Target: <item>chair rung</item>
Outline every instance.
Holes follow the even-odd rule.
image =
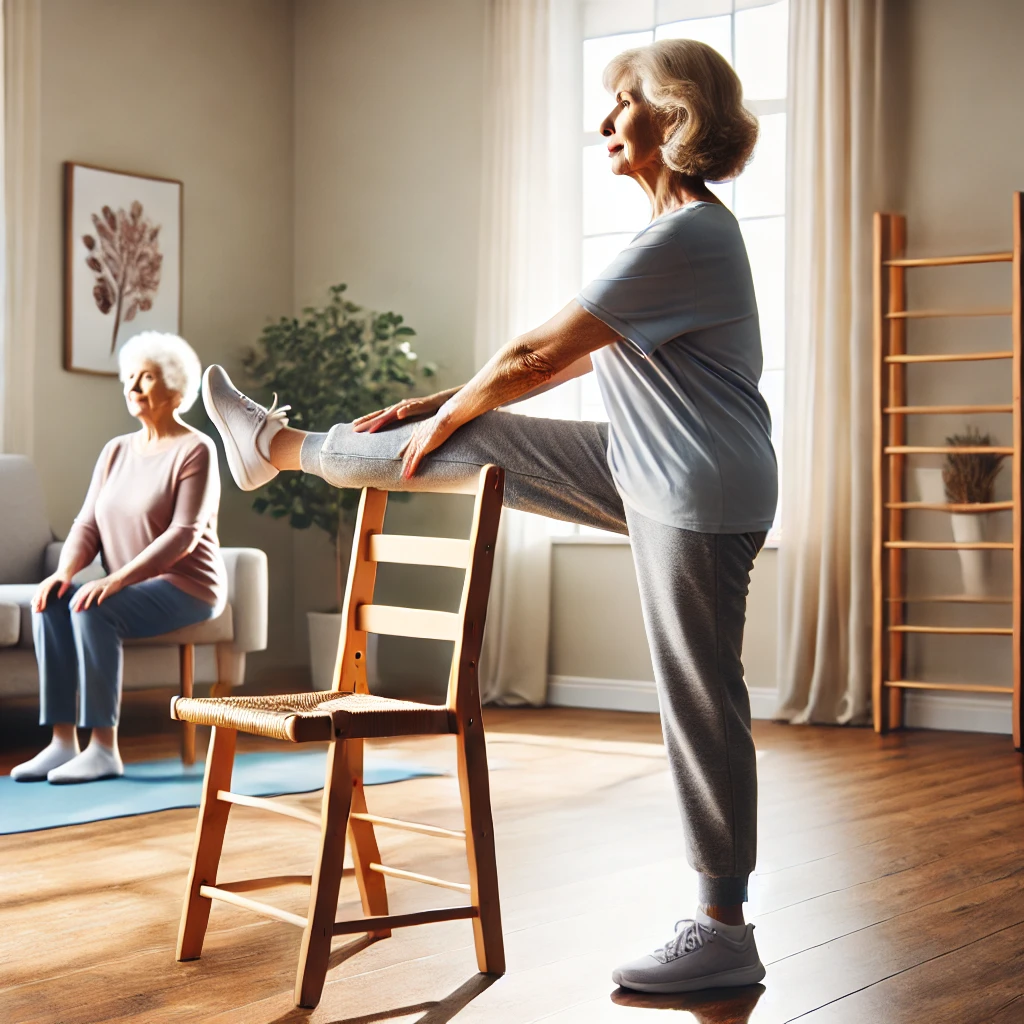
[[[332,931],[335,936],[355,933],[383,931],[396,928],[441,922],[450,920],[471,919],[479,916],[478,907],[468,906],[462,907],[437,909],[398,915],[387,915],[368,917],[356,920],[336,922]]]
[[[304,929],[308,923],[306,918],[237,894],[231,891],[214,886],[200,886],[199,896],[214,899],[231,904],[263,916],[296,926]]]
[[[297,819],[318,828],[323,827],[320,816],[300,808],[287,804],[282,804],[265,798],[243,795],[220,789],[217,794],[218,799],[222,801],[263,810]]]
[[[408,536],[389,534],[371,534],[369,538],[368,556],[371,561],[466,569],[470,560],[469,540],[446,538]]]
[[[452,641],[458,640],[460,635],[460,618],[457,613],[373,604],[359,605],[356,612],[356,628],[361,631],[379,634]]]
[[[229,892],[237,893],[293,884],[299,884],[310,885],[312,880],[310,875],[282,875],[240,880],[235,882],[219,882],[216,888]]]
[[[465,841],[466,833],[462,830],[452,830],[432,825],[379,816],[373,814],[356,812],[349,815],[353,819],[368,822],[375,825],[418,833],[434,837],[455,839]]]
[[[468,884],[445,880],[430,876],[370,862],[369,866],[370,870],[386,876],[410,881],[414,881],[462,892],[468,894],[471,890]]]

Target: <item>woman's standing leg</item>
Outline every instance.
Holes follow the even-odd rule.
[[[58,597],[55,589],[49,594],[45,610],[32,613],[33,634],[40,684],[40,724],[54,728],[52,742],[34,758],[15,767],[10,774],[15,781],[45,781],[49,771],[69,762],[80,752],[75,728],[78,678],[78,668],[71,622],[70,601],[77,587],[73,587],[62,597]]]
[[[679,984],[684,989],[706,981],[709,973],[722,973],[721,984],[749,983],[764,977],[749,926],[743,925],[742,904],[747,900],[747,880],[756,862],[757,816],[756,756],[751,731],[750,707],[741,658],[749,575],[765,534],[703,534],[663,525],[626,509],[644,619],[658,689],[664,737],[682,818],[688,864],[698,873],[698,916],[692,926],[705,939],[714,934],[713,944],[678,937],[656,954],[620,968],[614,979],[628,987]]]

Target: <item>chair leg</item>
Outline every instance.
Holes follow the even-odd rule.
[[[233,729],[213,728],[208,754],[192,863],[187,885],[177,944],[177,960],[182,961],[200,958],[213,901],[200,895],[201,885],[215,885],[229,811],[232,804],[217,799],[217,791],[230,789],[237,733]]]
[[[181,695],[189,698],[193,696],[195,673],[195,649],[193,644],[182,644],[179,649],[180,683]],[[181,761],[186,766],[190,766],[195,763],[195,749],[196,727],[192,722],[185,721],[181,723],[182,728],[181,743]]]
[[[459,782],[464,814],[472,903],[479,908],[479,917],[473,920],[474,936],[478,965],[481,973],[505,974],[505,960],[498,888],[498,882],[485,741],[480,715],[478,711],[463,724],[457,739]]]
[[[320,999],[327,972],[343,867],[345,842],[353,790],[353,776],[346,742],[340,740],[331,743],[328,753],[326,777],[321,812],[321,841],[316,864],[313,871],[307,922],[302,938],[294,996],[296,1004],[305,1008],[314,1008]]]
[[[369,869],[369,864],[382,862],[373,825],[369,822],[349,819],[349,831],[356,877],[358,883],[364,914],[368,916],[388,915],[388,897],[384,876]],[[367,813],[367,806],[363,778],[363,740],[349,741],[349,763],[353,778],[352,809],[353,813]],[[369,933],[371,938],[379,939],[388,938],[392,934],[389,929]]]

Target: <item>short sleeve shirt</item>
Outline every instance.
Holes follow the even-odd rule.
[[[730,533],[766,531],[772,526],[777,498],[777,469],[768,408],[758,389],[763,361],[757,309],[748,258],[738,223],[729,210],[718,203],[697,202],[660,216],[644,229],[578,296],[579,304],[618,332],[622,339],[592,353],[592,361],[609,418],[609,464],[624,503],[659,523],[697,532]]]

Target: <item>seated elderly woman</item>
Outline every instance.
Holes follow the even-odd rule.
[[[196,401],[202,369],[195,351],[180,337],[149,332],[132,337],[119,351],[120,376],[129,413],[139,421],[139,430],[111,439],[100,453],[86,498],[65,543],[57,571],[39,584],[32,603],[34,641],[40,676],[41,724],[53,726],[53,740],[43,751],[10,772],[15,781],[85,782],[124,774],[117,743],[123,661],[121,640],[159,635],[215,617],[225,607],[226,573],[216,532],[220,485],[215,444],[178,417]],[[78,586],[71,579],[100,553],[107,576]],[[78,699],[77,725],[92,730],[89,746],[80,753],[76,731],[76,691]]]

